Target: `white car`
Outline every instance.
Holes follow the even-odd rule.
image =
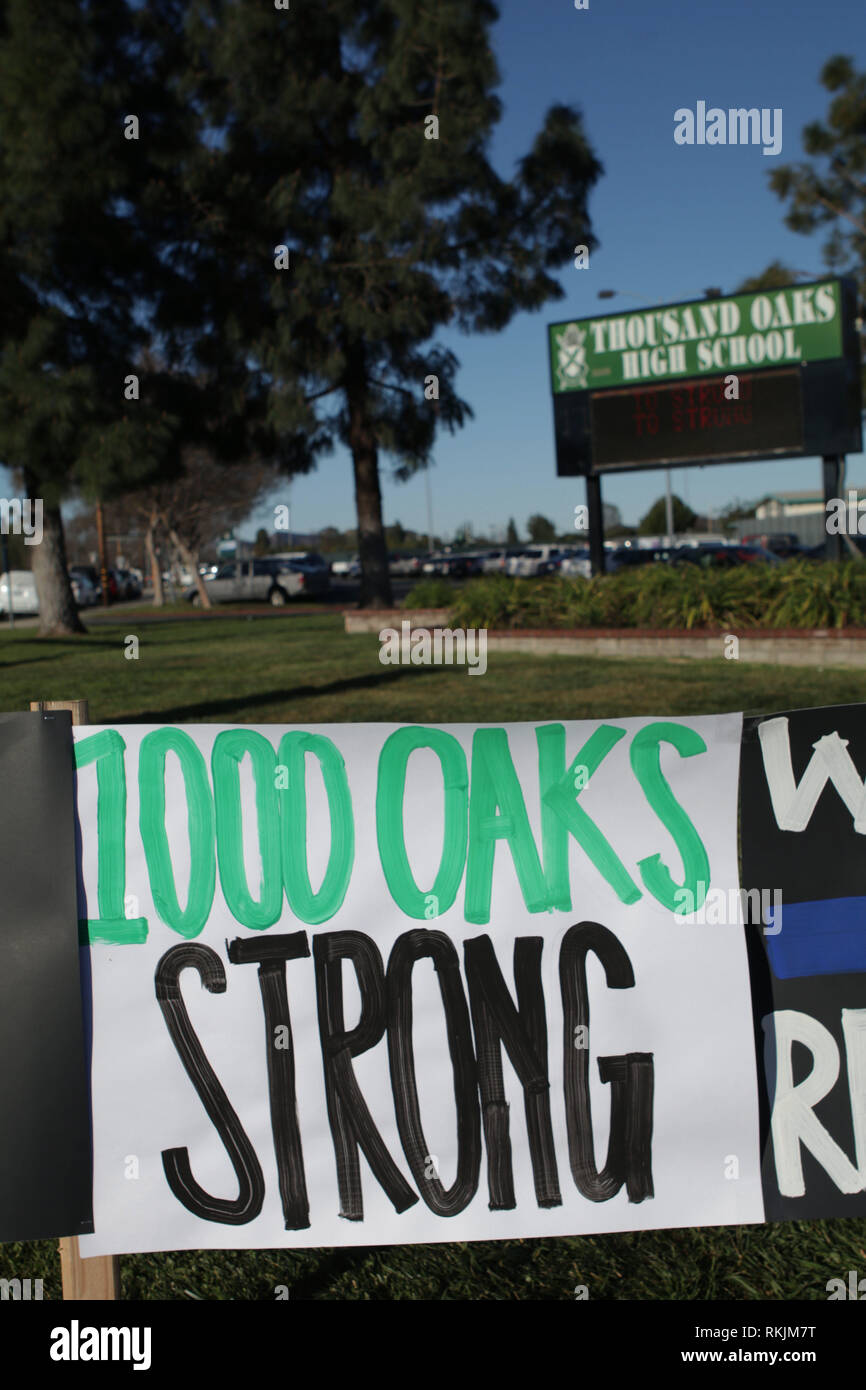
[[[10,608],[10,576],[12,608],[14,614],[22,616],[34,616],[39,614],[39,606],[35,580],[31,571],[13,570],[0,576],[0,614],[8,615]]]
[[[564,559],[560,567],[560,574],[569,577],[591,578],[591,563],[589,549],[575,550]]]
[[[562,546],[546,543],[529,546],[523,549],[521,553],[507,561],[506,573],[515,577],[530,577],[554,571],[565,556],[565,550]]]

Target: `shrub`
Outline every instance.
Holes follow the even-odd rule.
[[[459,627],[516,628],[759,628],[840,628],[866,625],[866,564],[854,559],[837,564],[793,561],[777,566],[757,564],[725,569],[659,564],[587,580],[557,576],[539,579],[512,579],[497,574],[472,581],[452,597],[449,621]]]
[[[411,589],[401,605],[405,608],[448,608],[452,603],[455,597],[456,591],[455,587],[442,577],[432,577],[418,581]]]

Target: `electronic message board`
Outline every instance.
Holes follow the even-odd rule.
[[[862,449],[859,334],[856,325],[856,285],[849,279],[830,279],[813,284],[790,286],[771,291],[641,310],[551,325],[548,330],[558,473],[567,476],[639,468],[815,455],[842,455]]]
[[[619,389],[590,393],[590,424],[595,468],[610,471],[625,466],[656,466],[661,462],[675,464],[712,460],[720,455],[750,457],[757,449],[768,456],[803,448],[802,396],[800,374],[796,368],[739,377],[739,400],[725,398],[725,378],[718,377],[659,386]]]

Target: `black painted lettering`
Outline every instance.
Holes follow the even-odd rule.
[[[224,993],[226,988],[225,971],[217,954],[208,946],[185,943],[173,947],[159,960],[155,976],[156,995],[170,1035],[185,1069],[226,1149],[238,1180],[239,1192],[237,1199],[217,1198],[206,1192],[193,1178],[187,1147],[163,1150],[162,1157],[165,1174],[172,1192],[189,1211],[203,1219],[234,1225],[247,1224],[260,1214],[264,1197],[264,1179],[255,1151],[207,1058],[189,1019],[179,986],[181,970],[192,968],[198,972],[204,987],[211,993]]]
[[[399,1213],[415,1204],[419,1199],[394,1162],[373,1121],[354,1074],[352,1059],[373,1047],[382,1039],[386,1024],[384,971],[380,953],[372,939],[356,931],[319,934],[313,940],[319,1024],[329,1119],[335,1152],[341,1216],[351,1220],[363,1220],[363,1207],[358,1150],[360,1146],[377,1179]],[[361,997],[361,1015],[355,1029],[345,1030],[343,1003],[342,960],[350,959],[355,969]]]
[[[475,1041],[488,1167],[489,1206],[491,1210],[509,1210],[517,1206],[514,1191],[508,1108],[503,1077],[501,1047],[503,1043],[523,1088],[526,1122],[537,1204],[542,1208],[561,1205],[551,1116],[545,1005],[541,979],[542,937],[517,938],[514,947],[514,971],[517,999],[516,1008],[497,962],[491,937],[484,935],[464,942],[466,972]]]

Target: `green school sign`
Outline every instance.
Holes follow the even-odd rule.
[[[547,325],[547,342],[550,366],[558,476],[596,476],[608,471],[806,456],[840,458],[862,448],[860,373],[862,354],[857,287],[851,278],[831,277],[814,283],[780,286],[774,290],[678,304],[649,306],[638,311]],[[595,535],[591,501],[590,532]]]
[[[634,313],[609,315],[549,325],[549,349],[552,387],[554,394],[778,366],[802,366],[810,362],[840,358],[844,355],[841,282],[833,279],[771,291],[643,309]]]

